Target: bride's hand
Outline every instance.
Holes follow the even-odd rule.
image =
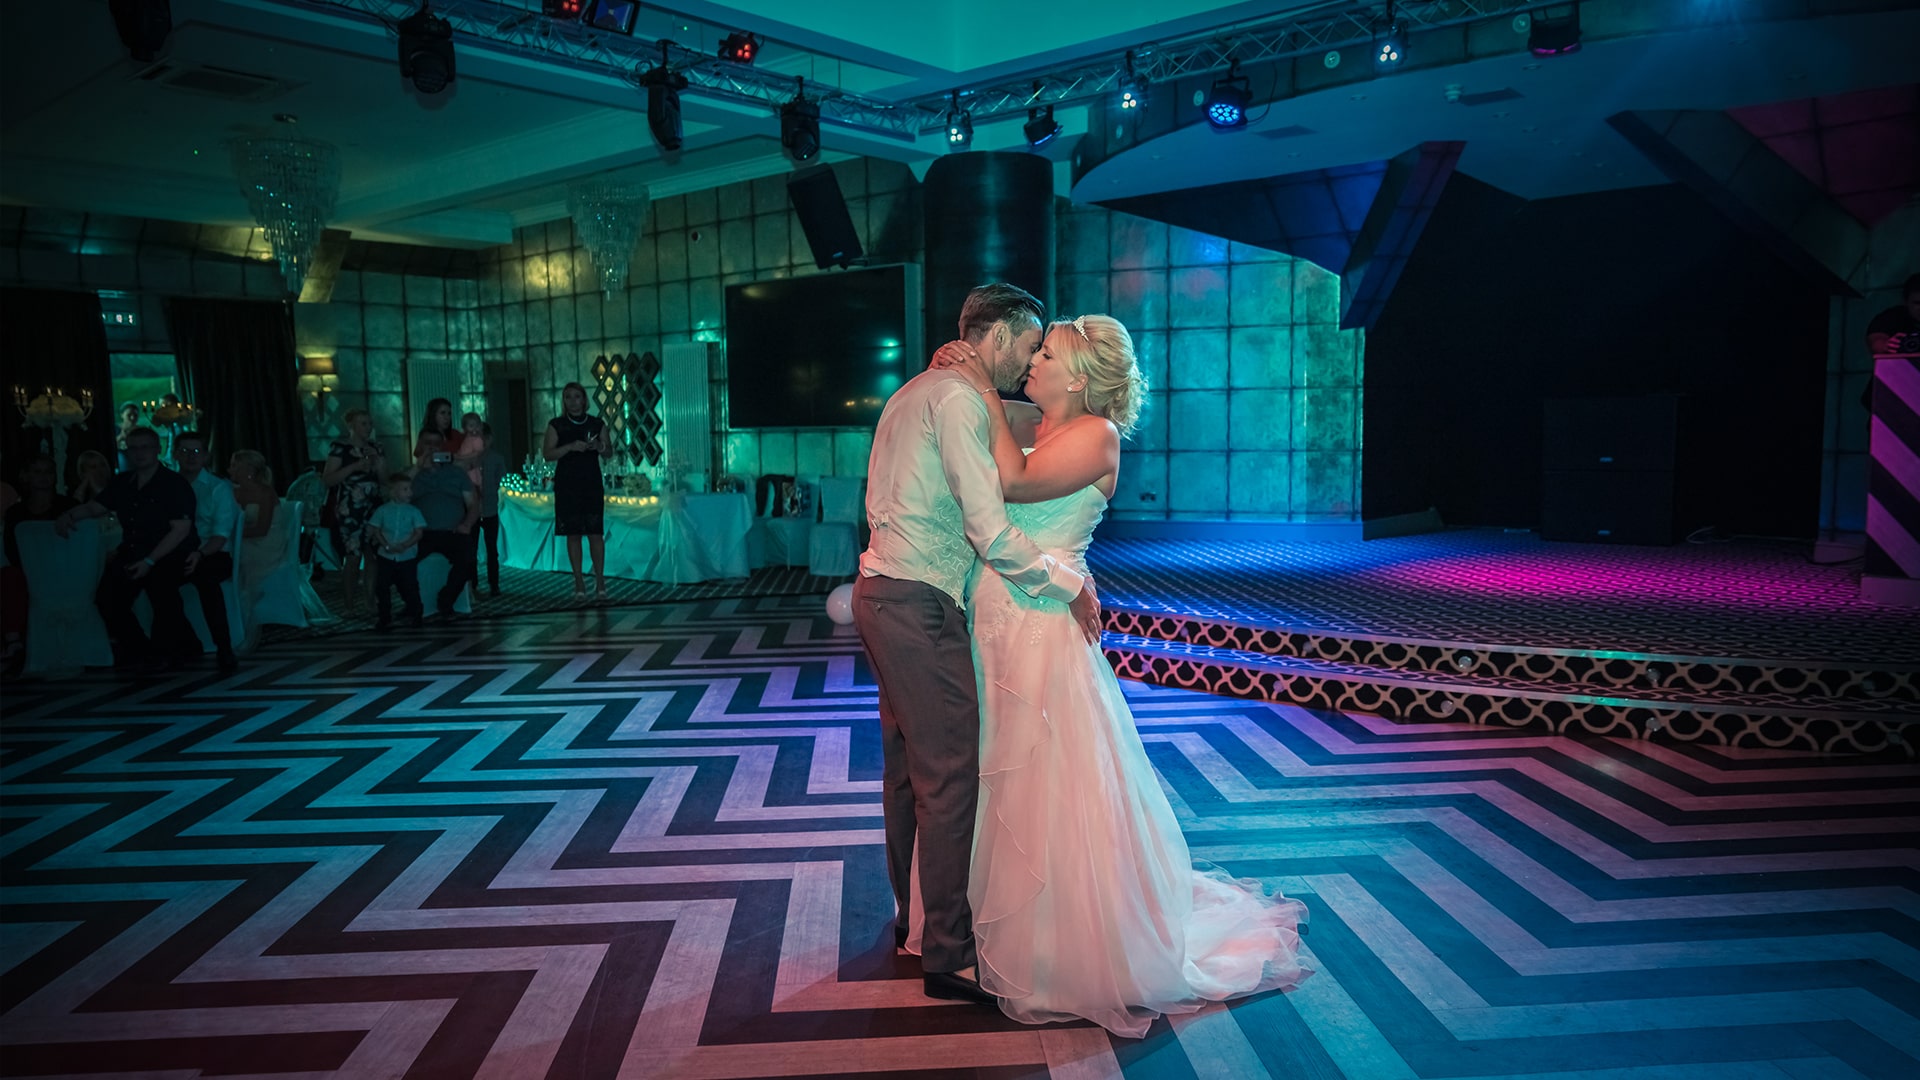
[[[1090,644],[1098,644],[1101,632],[1101,610],[1092,579],[1089,575],[1084,581],[1082,590],[1069,605],[1076,624],[1081,627]]]
[[[996,389],[984,361],[974,347],[963,341],[954,341],[946,344],[937,351],[929,365],[933,369],[955,369],[966,378],[976,391],[983,393]]]

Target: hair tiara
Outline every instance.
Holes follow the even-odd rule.
[[[1084,315],[1071,319],[1071,324],[1084,340],[1090,341],[1085,325],[1085,316]]]

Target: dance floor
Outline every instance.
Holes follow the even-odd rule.
[[[1375,1078],[1912,1078],[1920,1068],[1920,768],[1769,751],[1563,737],[1495,727],[1419,725],[1129,684],[1140,730],[1198,855],[1305,900],[1313,976],[1300,988],[1157,1024],[1145,1040],[1119,1040],[1085,1024],[1024,1028],[987,1009],[924,999],[913,959],[894,955],[882,858],[874,691],[852,636],[824,619],[819,596],[766,596],[469,620],[401,634],[307,636],[263,647],[232,677],[199,667],[143,682],[9,683],[0,735],[0,1075],[600,1078],[767,1076]]]
[[[1623,650],[1646,654],[1845,663],[1894,667],[1920,666],[1920,612],[1871,605],[1858,599],[1859,561],[1822,566],[1811,561],[1811,544],[1754,540],[1659,547],[1546,542],[1531,534],[1475,529],[1361,542],[1263,543],[1220,541],[1102,540],[1089,553],[1105,604],[1134,611],[1189,615],[1253,626],[1298,628],[1349,636],[1572,650]]]

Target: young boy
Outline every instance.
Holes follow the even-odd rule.
[[[398,587],[404,606],[404,612],[413,627],[423,626],[423,611],[417,576],[418,545],[425,530],[426,522],[420,510],[411,505],[412,481],[406,473],[394,473],[388,480],[387,501],[373,512],[367,526],[376,561],[376,630],[391,628],[390,587]]]

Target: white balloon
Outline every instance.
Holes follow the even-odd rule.
[[[853,585],[849,583],[838,586],[828,595],[825,605],[827,615],[836,624],[845,625],[853,623]]]

